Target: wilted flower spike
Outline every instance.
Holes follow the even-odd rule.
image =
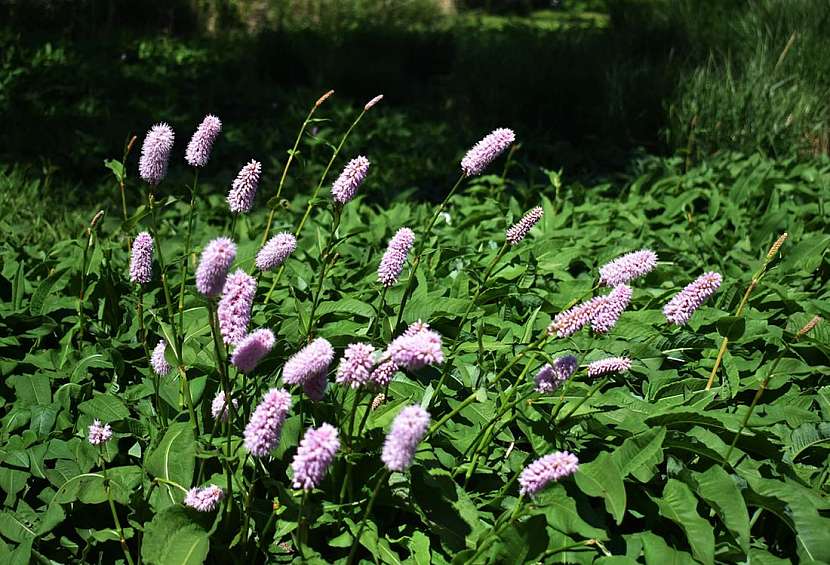
[[[818,325],[822,320],[821,316],[816,315],[795,334],[795,339],[799,339],[808,333]]]
[[[187,147],[185,157],[188,164],[195,167],[204,167],[208,162],[213,145],[217,137],[221,131],[222,124],[218,117],[208,114],[200,124],[190,141]]]
[[[227,199],[230,211],[237,214],[246,213],[252,209],[261,174],[261,165],[257,160],[252,160],[242,168],[233,182],[231,190],[228,194]]]
[[[656,267],[658,258],[656,253],[648,249],[643,249],[638,251],[632,252],[621,256],[600,268],[600,284],[607,286],[615,286],[627,283],[650,272]]]
[[[261,359],[271,350],[275,342],[275,337],[272,331],[268,329],[259,329],[250,333],[238,343],[231,357],[231,363],[243,373],[248,373],[252,372]]]
[[[511,145],[515,140],[515,134],[512,130],[505,128],[499,128],[490,133],[469,150],[461,162],[461,167],[465,176],[469,177],[476,176],[482,173],[485,168]]]
[[[424,330],[411,335],[402,335],[395,339],[387,348],[386,354],[396,365],[412,370],[416,370],[428,365],[435,365],[443,363],[444,358],[441,346],[441,335],[432,330]]]
[[[721,274],[714,272],[707,272],[688,285],[671,299],[663,308],[664,314],[669,322],[678,325],[685,325],[697,309],[710,297],[717,291],[722,281]]]
[[[389,360],[378,365],[370,375],[369,382],[378,387],[382,388],[388,385],[391,381],[395,374],[399,369],[398,365],[393,361]]]
[[[312,428],[307,431],[301,441],[296,454],[291,464],[294,475],[293,480],[293,487],[309,490],[319,486],[336,454],[340,447],[340,443],[337,429],[326,422],[317,428]]]
[[[160,376],[165,376],[171,372],[172,367],[165,357],[166,343],[164,340],[160,340],[154,349],[151,358],[151,365],[155,373]]]
[[[112,431],[109,424],[102,424],[99,419],[95,419],[88,429],[88,440],[91,445],[96,446],[101,445],[110,440],[112,436]]]
[[[235,257],[237,249],[233,241],[226,237],[220,237],[213,240],[204,248],[196,274],[196,287],[200,293],[208,297],[213,297],[221,293],[225,284],[228,271]]]
[[[273,236],[260,250],[256,257],[256,267],[262,271],[269,271],[281,265],[286,259],[296,248],[297,242],[296,237],[292,234],[287,232],[283,232]]]
[[[340,362],[337,371],[335,382],[356,388],[366,385],[369,379],[374,363],[373,356],[375,349],[372,345],[361,343],[355,343],[348,345]]]
[[[575,371],[578,365],[577,358],[571,355],[566,355],[555,359],[553,364],[545,364],[540,370],[535,378],[536,391],[543,393],[547,393],[555,391],[565,383]]]
[[[302,384],[312,378],[321,374],[325,375],[334,356],[334,351],[330,343],[324,338],[317,338],[291,357],[285,364],[283,371],[283,381],[287,384]]]
[[[229,415],[229,412],[224,391],[219,391],[215,396],[211,404],[211,415],[214,420],[219,420],[226,421]],[[231,400],[235,410],[238,406],[238,400],[234,398]]]
[[[768,251],[766,258],[767,261],[771,261],[775,256],[778,252],[788,237],[788,233],[784,231],[772,245]]]
[[[151,235],[147,232],[140,232],[133,241],[130,265],[130,282],[141,284],[146,284],[150,282],[152,277],[153,241]]]
[[[224,493],[222,489],[216,485],[212,484],[210,486],[202,488],[198,487],[191,488],[187,493],[184,500],[184,505],[201,512],[209,512],[214,510],[224,497]]]
[[[143,142],[139,166],[139,174],[144,181],[154,186],[158,185],[161,181],[166,176],[170,154],[175,138],[172,128],[167,123],[160,123],[153,126],[148,132]]]
[[[371,406],[371,410],[374,411],[376,410],[385,402],[386,398],[384,393],[380,391],[373,399]]]
[[[520,488],[520,495],[533,495],[539,492],[552,481],[556,481],[573,474],[578,470],[578,460],[576,456],[567,451],[562,451],[547,455],[534,461],[523,470],[519,478]]]
[[[251,311],[256,289],[256,280],[241,269],[239,269],[228,277],[225,283],[222,297],[218,305],[217,312],[219,328],[226,345],[237,345],[247,334],[247,328],[250,321]]]
[[[364,107],[364,111],[368,111],[370,109],[378,103],[383,99],[383,94],[381,94],[376,96],[366,103]]]
[[[272,388],[264,396],[262,401],[257,407],[244,431],[244,444],[247,450],[254,456],[261,457],[268,455],[278,444],[282,426],[292,405],[291,395],[283,389]]]
[[[598,333],[607,333],[614,327],[624,310],[627,308],[632,296],[632,290],[630,286],[622,284],[615,287],[609,294],[605,296],[598,302],[598,306],[592,315],[590,324],[593,330]]]
[[[387,287],[394,285],[398,280],[405,265],[407,260],[408,254],[414,243],[414,232],[409,228],[400,228],[390,241],[387,249],[383,256],[378,268],[378,281]]]
[[[358,156],[347,163],[343,170],[332,186],[332,197],[339,205],[344,205],[353,199],[358,189],[364,181],[367,175],[370,164],[369,160],[364,156]]]
[[[418,445],[426,433],[430,422],[430,416],[428,412],[419,406],[413,405],[404,408],[395,418],[390,431],[385,440],[381,458],[387,468],[391,471],[403,471],[411,465]]]
[[[628,371],[632,364],[631,360],[626,357],[610,357],[590,363],[587,368],[587,373],[589,377],[593,377],[615,373],[623,373]]]
[[[517,223],[507,230],[506,235],[507,242],[511,245],[516,245],[524,239],[530,230],[543,216],[543,208],[537,206],[526,213]]]

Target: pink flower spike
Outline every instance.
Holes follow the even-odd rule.
[[[515,134],[512,130],[505,128],[499,128],[490,133],[469,150],[461,162],[461,167],[465,176],[470,177],[479,175],[501,154],[515,141]]]
[[[384,286],[389,287],[397,283],[405,265],[410,251],[414,243],[415,236],[413,231],[409,228],[404,227],[398,230],[389,243],[386,251],[383,256],[378,268],[378,279]]]
[[[286,260],[289,255],[295,251],[297,243],[296,237],[292,234],[287,232],[282,232],[274,236],[261,248],[256,257],[256,267],[262,271],[269,271],[279,266]]]
[[[134,283],[145,284],[149,283],[152,278],[152,266],[154,242],[151,236],[148,232],[142,232],[138,234],[133,242],[130,265],[130,281]]]
[[[630,286],[622,284],[615,287],[609,294],[605,296],[598,302],[598,306],[591,318],[591,326],[594,331],[598,333],[607,333],[615,326],[623,311],[627,308],[632,296],[632,290]]]
[[[151,365],[155,373],[159,376],[165,376],[171,372],[172,367],[165,357],[166,345],[165,340],[160,340],[154,349],[151,358]]]
[[[139,164],[139,174],[144,181],[153,186],[157,186],[167,174],[168,164],[175,137],[172,129],[167,123],[160,123],[153,126],[148,132],[143,142]]]
[[[323,479],[327,470],[340,447],[340,443],[337,429],[326,422],[317,428],[312,428],[307,431],[301,441],[291,465],[294,474],[293,479],[293,486],[307,491],[319,486]]]
[[[272,349],[275,342],[275,337],[272,331],[268,329],[258,329],[249,334],[237,344],[231,358],[231,363],[244,373],[248,373],[252,372],[261,359]]]
[[[533,462],[523,470],[519,478],[521,495],[534,495],[539,492],[552,481],[556,481],[573,474],[578,470],[578,458],[567,451],[562,451],[547,455]]]
[[[214,297],[221,293],[226,281],[228,271],[236,256],[237,248],[234,242],[226,237],[220,237],[211,241],[203,250],[196,274],[196,286],[198,291],[207,297]]]
[[[376,96],[366,103],[364,107],[364,111],[368,111],[370,109],[378,103],[383,99],[383,94],[381,94]]]
[[[278,444],[283,424],[292,405],[291,395],[283,389],[272,388],[264,396],[262,401],[257,407],[244,431],[244,445],[251,454],[257,457],[267,456]]]
[[[589,377],[593,377],[616,373],[623,373],[628,371],[632,364],[631,359],[624,357],[610,357],[590,363],[587,368],[587,373]]]
[[[521,242],[526,236],[534,225],[537,224],[543,215],[543,208],[537,206],[529,211],[514,225],[506,231],[506,239],[509,244],[514,246]]]
[[[257,161],[253,159],[242,168],[233,182],[232,187],[227,197],[227,201],[231,212],[236,214],[247,213],[252,209],[261,174],[261,164]]]
[[[388,360],[378,365],[369,376],[369,382],[377,387],[382,388],[388,385],[394,376],[399,370],[398,366],[394,361]]]
[[[623,284],[628,283],[649,273],[656,267],[658,258],[657,254],[649,249],[644,249],[634,252],[628,253],[617,258],[600,268],[600,284],[607,286],[617,286]]]
[[[215,140],[221,131],[222,123],[216,116],[208,114],[202,121],[193,135],[187,147],[185,157],[188,164],[195,167],[203,167],[207,164]]]
[[[341,173],[332,186],[332,196],[335,202],[340,205],[344,205],[354,198],[358,188],[362,185],[368,173],[370,162],[366,157],[361,155],[348,162]]]
[[[688,285],[671,299],[664,307],[663,312],[669,323],[677,325],[685,325],[690,319],[696,310],[718,290],[722,281],[722,276],[716,272],[707,272]]]
[[[364,386],[368,383],[371,372],[374,366],[374,356],[375,349],[372,345],[361,343],[354,343],[349,345],[346,349],[338,367],[336,377],[336,383],[343,384],[355,388]]]
[[[88,440],[91,445],[96,446],[102,445],[111,439],[112,435],[112,431],[109,424],[102,424],[100,420],[95,419],[88,429]]]
[[[211,404],[211,415],[214,420],[219,420],[226,421],[229,416],[229,412],[224,391],[219,391],[215,396]],[[235,411],[238,407],[238,400],[234,398],[231,402]]]
[[[312,378],[321,374],[325,375],[334,357],[334,351],[330,343],[324,338],[317,338],[291,357],[286,363],[283,369],[283,381],[287,384],[302,384]]]
[[[247,327],[250,322],[251,311],[256,289],[256,280],[241,269],[239,269],[228,277],[225,283],[222,297],[218,305],[217,312],[220,332],[223,337],[224,343],[228,345],[238,345],[247,334]]]
[[[426,330],[410,335],[402,335],[394,340],[387,349],[386,353],[393,362],[399,366],[412,370],[416,370],[429,365],[440,365],[444,360],[440,334],[432,330]]]
[[[385,440],[381,458],[387,468],[391,471],[404,471],[410,466],[414,458],[417,447],[427,432],[430,421],[430,414],[420,406],[415,405],[406,407],[397,415]]]
[[[224,493],[222,489],[216,485],[212,484],[205,488],[195,487],[189,490],[183,502],[185,506],[192,508],[200,512],[209,512],[214,510],[224,497]]]

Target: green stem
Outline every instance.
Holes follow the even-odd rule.
[[[333,249],[337,229],[339,226],[341,217],[340,208],[336,206],[329,238],[321,254],[322,270],[318,278],[318,284],[315,292],[311,309],[309,315],[306,338],[310,337],[314,327],[314,318],[319,302],[327,275],[337,258],[336,254],[330,260],[329,256]]]
[[[476,390],[460,403],[450,412],[444,416],[429,429],[424,439],[428,438],[436,432],[440,427],[474,401],[476,397],[477,391]]]
[[[523,496],[520,496],[519,500],[517,501],[516,506],[511,514],[509,519],[500,524],[498,527],[494,524],[491,534],[484,539],[472,557],[466,563],[475,563],[489,547],[494,539],[497,539],[500,534],[508,527],[514,523],[518,517],[523,504]],[[497,523],[501,521],[501,517]]]
[[[197,189],[198,185],[199,169],[195,167],[194,179],[191,191],[191,197],[185,243],[185,251],[182,260],[182,272],[179,293],[178,312],[179,310],[179,326],[184,334],[184,305],[185,287],[188,274],[191,249],[192,230],[194,217]]]
[[[588,394],[581,399],[567,414],[560,419],[560,422],[565,421],[571,416],[590,398],[603,386],[608,382],[610,378],[609,376],[605,376],[603,379],[598,382],[589,390]]]
[[[383,310],[385,306],[385,301],[388,287],[384,285],[381,292],[376,313],[376,317],[370,324],[371,326],[367,332],[372,331],[373,341],[375,341],[379,339],[382,329]]]
[[[406,305],[411,295],[413,288],[413,284],[416,279],[416,273],[422,259],[422,255],[435,223],[451,198],[456,193],[466,176],[462,174],[452,188],[439,205],[435,211],[429,223],[419,239],[418,248],[402,299],[399,307],[397,320],[393,328],[393,332],[400,326]]]
[[[118,517],[112,496],[110,482],[107,473],[106,466],[104,461],[103,454],[101,454],[100,459],[104,476],[104,480],[106,484],[106,488],[109,505],[119,537],[121,547],[128,565],[133,565],[133,563],[123,530]]]
[[[376,499],[383,484],[388,477],[390,472],[384,468],[375,486],[364,513],[353,541],[347,561],[346,565],[350,565],[353,563],[354,559],[362,532],[365,527],[367,519],[374,505]]]
[[[782,357],[780,355],[773,363],[767,375],[764,379],[753,397],[751,403],[747,412],[742,420],[739,430],[735,435],[726,454],[724,459],[727,464],[729,464],[729,458],[736,445],[737,441],[741,436],[743,431],[746,427],[751,416],[757,404],[760,400]]]

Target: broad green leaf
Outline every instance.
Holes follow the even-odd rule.
[[[186,489],[191,486],[195,465],[195,457],[196,447],[192,424],[188,422],[178,422],[170,425],[158,446],[147,456],[145,468],[152,476],[161,478],[176,483]],[[165,494],[164,498],[168,503],[177,504],[183,499],[183,492],[174,486],[160,483],[159,488]]]
[[[149,565],[199,565],[205,561],[210,547],[209,537],[203,526],[193,519],[193,514],[180,506],[172,506],[156,514],[146,527],[142,544],[141,555],[145,563]]]
[[[705,564],[710,564],[714,562],[714,534],[712,526],[696,512],[698,502],[691,490],[683,483],[675,479],[668,479],[661,498],[649,495],[658,506],[661,515],[679,526],[685,533],[693,554],[696,558]]]
[[[604,452],[593,461],[580,465],[575,477],[576,483],[586,495],[604,498],[606,508],[613,517],[618,525],[622,523],[625,512],[626,502],[626,493],[622,478],[622,474],[615,461],[609,454]]]
[[[77,408],[82,412],[105,423],[109,423],[124,419],[130,415],[129,411],[124,402],[119,398],[110,394],[97,394],[91,399],[80,404]]]
[[[740,490],[733,479],[721,466],[715,465],[703,472],[691,472],[691,486],[699,496],[715,509],[725,525],[736,537],[742,549],[748,551],[750,539],[748,512]]]

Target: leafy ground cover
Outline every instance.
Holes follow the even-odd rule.
[[[384,207],[363,201],[386,162],[373,163],[356,199],[340,207],[333,204],[328,188],[349,157],[372,150],[332,131],[320,144],[316,158],[333,169],[295,166],[296,182],[276,198],[282,167],[266,167],[252,213],[233,216],[224,197],[236,164],[209,162],[197,183],[162,182],[152,193],[136,176],[139,139],[127,159],[107,162],[114,179],[100,207],[57,214],[44,208],[59,206],[39,183],[13,168],[3,172],[0,352],[2,427],[0,434],[0,562],[142,562],[146,563],[355,562],[411,563],[524,562],[830,562],[827,442],[830,438],[830,390],[826,385],[830,332],[822,323],[805,330],[815,315],[830,315],[827,209],[830,164],[724,154],[686,171],[681,159],[646,159],[625,179],[586,187],[569,181],[567,173],[512,167],[509,152],[480,175],[465,179],[442,205],[397,198]],[[277,339],[250,375],[235,370],[213,325],[216,302],[197,292],[193,275],[205,244],[225,234],[239,245],[234,266],[257,276],[250,329],[268,328]],[[656,269],[631,283],[633,298],[612,329],[604,335],[586,328],[561,339],[547,331],[555,316],[578,302],[608,293],[598,285],[599,267],[626,252],[649,247],[660,256]],[[419,319],[442,336],[442,354],[421,368],[398,370],[388,386],[352,388],[334,382],[347,345],[366,342],[380,351]],[[340,450],[314,489],[293,489],[295,455],[304,433],[325,423],[340,429]],[[274,449],[264,456],[252,456],[243,433],[265,390],[283,385],[294,401]],[[380,456],[394,418],[410,404],[428,409],[432,421],[410,467],[390,473]],[[284,382],[286,361],[314,338],[325,338],[335,348],[323,397]],[[684,326],[669,325],[661,309],[679,290],[708,270],[722,274],[723,284]],[[564,450],[579,457],[579,470],[534,494],[520,495],[518,476],[533,460]],[[417,239],[400,280],[386,289],[378,283],[377,268],[390,237],[409,226]],[[277,271],[259,272],[253,265],[271,216],[270,233],[297,232],[297,248]],[[152,277],[146,285],[130,282],[130,242],[144,230],[155,236]],[[538,392],[534,378],[543,366],[568,353],[577,357],[579,368],[560,388]],[[505,245],[505,230],[536,205],[545,213],[522,242]],[[217,485],[224,497],[207,512],[182,504],[190,488]],[[613,355],[632,359],[630,371],[588,377],[586,366]],[[212,417],[212,402],[221,390],[237,401],[227,422]],[[156,374],[149,357],[162,338],[171,372]],[[112,439],[92,446],[90,428],[96,418],[111,427]],[[169,165],[175,179],[189,174],[179,151]],[[179,147],[193,125],[177,125]],[[447,162],[448,187],[458,166]],[[371,128],[371,112],[358,127]]]

